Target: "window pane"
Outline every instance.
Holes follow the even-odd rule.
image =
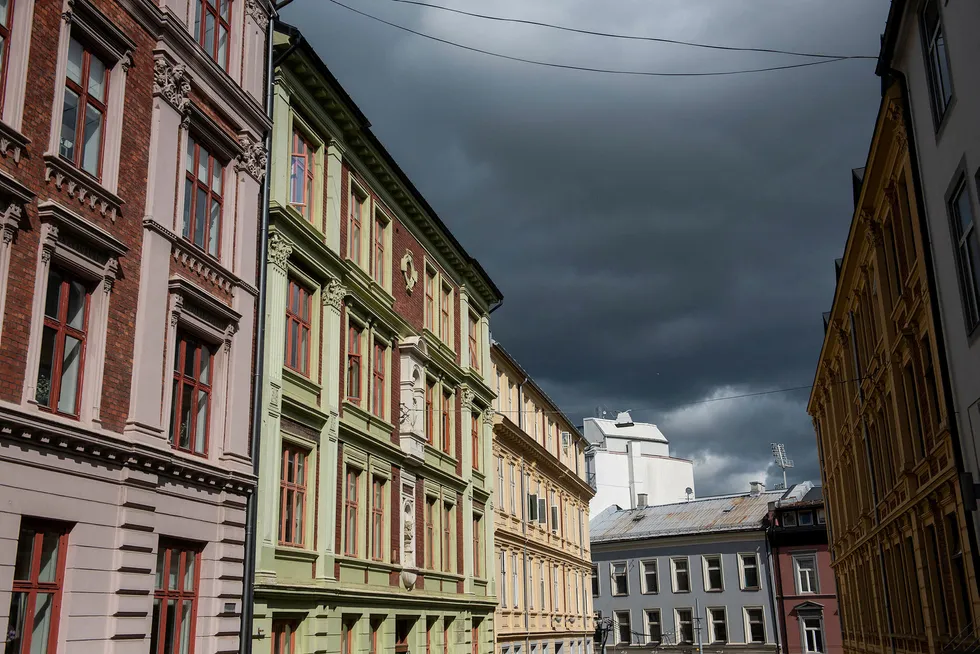
[[[84,327],[84,314],[86,295],[85,287],[77,281],[72,280],[69,284],[68,311],[66,321],[69,326],[75,329],[82,330]]]
[[[156,654],[158,651],[158,640],[160,621],[161,600],[158,598],[154,598],[153,611],[151,626],[150,647],[149,652]]]
[[[0,0],[0,24],[7,25],[8,18],[9,14],[9,4],[10,0]]]
[[[184,213],[184,219],[182,233],[182,235],[185,239],[190,237],[192,204],[194,189],[194,185],[192,180],[188,178],[185,182]]]
[[[296,506],[294,518],[295,523],[294,530],[294,542],[302,542],[303,526],[304,496],[298,494],[296,500]]]
[[[205,24],[204,45],[205,49],[210,55],[214,56],[215,32],[215,20],[213,14],[209,13],[206,13]]]
[[[30,654],[47,654],[48,650],[48,643],[50,632],[54,595],[53,593],[38,593],[35,600],[35,605],[32,630]]]
[[[223,68],[227,66],[228,38],[228,31],[223,27],[219,27],[218,47],[217,60],[219,64]]]
[[[185,166],[187,172],[194,173],[194,161],[195,147],[196,145],[193,138],[188,137],[188,145],[185,158]]]
[[[196,212],[193,239],[194,244],[202,248],[206,246],[205,234],[208,218],[208,193],[204,190],[198,187],[196,202]]]
[[[181,632],[179,648],[180,654],[189,654],[192,640],[192,635],[191,630],[192,626],[192,603],[189,599],[182,602],[181,619]]]
[[[72,38],[70,41],[67,68],[67,78],[82,86],[82,73],[83,67],[84,49],[80,42]]]
[[[49,273],[45,305],[45,315],[56,320],[59,319],[60,298],[61,294],[62,277],[57,269],[52,268]]]
[[[229,19],[229,14],[230,0],[220,0],[220,15],[223,20],[228,21]]]
[[[172,653],[174,649],[175,623],[176,613],[176,600],[168,600],[166,607],[165,629],[164,646],[163,651],[168,654]]]
[[[52,583],[56,582],[58,556],[60,539],[59,534],[52,532],[43,533],[42,549],[41,547],[38,581],[44,583]]]
[[[9,612],[9,629],[14,636],[7,641],[7,648],[14,652],[21,652],[22,638],[26,613],[27,593],[14,592],[12,596]]]
[[[291,489],[286,489],[285,494],[285,505],[283,508],[285,513],[284,522],[284,542],[293,542],[293,516],[294,494],[295,491]]]
[[[950,80],[950,73],[948,65],[948,56],[946,51],[945,38],[941,30],[937,36],[936,45],[936,52],[938,71],[938,82],[939,88],[944,105],[948,105],[952,95]]]
[[[196,410],[196,419],[195,444],[194,451],[198,453],[204,453],[205,449],[205,441],[207,432],[208,410],[209,397],[205,391],[198,391],[198,400]]]
[[[959,219],[960,235],[966,234],[973,222],[972,209],[970,204],[969,195],[964,184],[954,201],[957,215]]]
[[[192,395],[193,389],[192,385],[184,384],[182,389],[181,410],[178,443],[178,447],[185,449],[189,449],[190,445],[190,435],[189,431],[191,423]]]
[[[221,195],[222,193],[223,172],[223,168],[216,160],[212,166],[211,185],[211,189],[214,194]]]
[[[201,31],[201,14],[203,7],[203,0],[195,0],[195,14],[194,31],[193,33],[196,39],[200,39]]]
[[[62,156],[70,160],[74,161],[78,112],[78,97],[76,93],[70,89],[66,89],[64,98],[62,122],[60,147],[59,151]]]
[[[205,348],[201,348],[200,365],[199,381],[204,384],[210,384],[210,367],[211,359],[210,352]]]
[[[35,399],[39,405],[46,406],[50,406],[50,395],[54,363],[56,331],[52,327],[45,326],[43,330],[41,347],[40,360],[37,381]]]
[[[302,204],[304,200],[305,168],[305,156],[299,156],[293,155],[291,163],[291,202],[294,204]]]
[[[303,372],[308,372],[308,358],[309,342],[308,344],[309,336],[309,331],[301,328],[300,331],[300,350],[299,354],[300,358],[298,364]]]
[[[164,574],[164,570],[167,558],[167,550],[163,547],[159,547],[157,557],[156,570],[155,589],[163,589]]]
[[[192,592],[194,589],[196,552],[190,551],[185,551],[184,556],[183,589],[186,592]]]
[[[81,365],[82,346],[81,341],[71,336],[65,335],[64,352],[60,385],[60,394],[58,404],[58,410],[67,413],[75,413],[78,388],[78,384]]]
[[[296,482],[305,487],[305,455],[298,453],[295,455],[296,463]]]
[[[214,256],[218,255],[219,232],[221,211],[221,206],[216,200],[212,200],[211,205],[210,220],[208,228],[208,252]]]
[[[35,531],[31,529],[21,528],[19,538],[15,562],[14,577],[15,580],[30,580],[35,538]]]
[[[102,135],[102,113],[92,105],[87,105],[85,114],[84,139],[81,168],[92,175],[98,175],[101,155]]]
[[[170,565],[167,574],[167,590],[177,590],[178,586],[180,558],[180,552],[178,551],[168,550],[168,557],[170,561]]]
[[[198,166],[196,175],[198,180],[203,184],[207,183],[208,178],[209,160],[210,156],[207,150],[202,147],[198,147]]]
[[[89,64],[89,73],[88,86],[87,90],[90,96],[104,103],[105,99],[106,68],[102,61],[95,56],[91,56]]]

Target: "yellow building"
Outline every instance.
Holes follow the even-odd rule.
[[[493,431],[493,453],[495,470],[494,531],[498,606],[496,612],[496,651],[500,654],[592,654],[591,559],[589,545],[589,501],[595,492],[586,481],[584,456],[585,438],[524,370],[498,343],[491,347],[492,375],[498,396]]]
[[[856,194],[856,207],[843,258],[839,265],[837,286],[808,408],[817,433],[842,622],[844,652],[941,652],[975,640],[979,603],[973,557],[957,470],[958,449],[949,429],[950,414],[936,333],[935,303],[930,288],[915,185],[898,83],[884,93],[866,167]]]

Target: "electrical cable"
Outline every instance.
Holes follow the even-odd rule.
[[[806,67],[854,59],[845,56],[821,59],[802,63],[751,69],[723,71],[689,72],[640,71],[598,68],[533,60],[482,49],[448,40],[415,30],[357,9],[337,0],[328,0],[332,3],[360,15],[400,30],[431,40],[473,52],[511,61],[545,67],[606,74],[657,77],[701,77],[724,76],[768,72]]]
[[[655,42],[716,50],[743,52],[752,52],[839,60],[840,59],[866,59],[877,60],[878,56],[868,55],[836,55],[785,50],[772,48],[727,46],[655,37],[611,33],[571,27],[531,20],[494,16],[476,13],[415,0],[389,0],[393,2],[435,9],[476,18],[499,22],[522,24],[575,33],[615,39]]]

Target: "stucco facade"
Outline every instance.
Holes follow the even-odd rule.
[[[499,604],[496,611],[496,652],[503,654],[591,654],[594,628],[588,585],[590,576],[589,516],[588,503],[595,491],[585,481],[584,438],[529,375],[499,344],[494,343],[491,350],[492,371],[501,393],[496,400],[493,439],[495,539],[494,556]]]
[[[939,652],[947,648],[959,634],[973,634],[979,602],[973,548],[959,474],[957,444],[951,433],[955,418],[948,403],[948,380],[940,365],[935,298],[930,287],[921,215],[909,152],[900,84],[893,81],[884,92],[867,161],[855,190],[855,211],[842,260],[838,264],[837,285],[808,407],[816,429],[841,618],[844,652]]]
[[[261,143],[269,126],[262,107],[268,2],[248,0],[229,10],[191,0],[19,0],[7,13],[0,132],[0,192],[3,238],[0,247],[0,561],[0,623],[10,652],[132,652],[194,650],[197,654],[236,651],[242,606],[243,549],[246,497],[255,488],[249,451],[249,415],[256,299],[258,208],[265,161]],[[212,17],[221,39],[206,38],[200,11]]]
[[[492,389],[489,384],[489,309],[502,298],[487,276],[453,237],[372,133],[367,120],[295,27],[278,23],[275,35],[275,77],[265,355],[253,647],[253,652],[408,652],[434,648],[478,654],[491,651],[495,597],[488,554],[493,551],[492,481],[489,476]]]

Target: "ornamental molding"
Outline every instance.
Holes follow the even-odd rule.
[[[234,284],[232,280],[225,276],[220,268],[212,263],[209,257],[203,254],[198,254],[194,248],[174,242],[172,248],[172,257],[177,264],[198,276],[227,293],[231,293]]]
[[[462,408],[473,408],[473,404],[474,394],[472,390],[465,387],[461,389],[461,400]]]
[[[245,10],[246,14],[259,24],[263,25],[268,22],[268,16],[262,4],[259,0],[245,0]]]
[[[405,280],[406,294],[411,295],[418,280],[418,272],[415,266],[413,253],[408,249],[401,260],[400,268],[403,274]]]
[[[108,217],[114,223],[119,210],[124,203],[122,199],[107,190],[95,179],[54,155],[45,155],[45,182],[53,183],[57,190],[65,192],[69,198],[77,200],[83,206],[88,205],[89,209],[97,211],[104,217]]]
[[[2,232],[2,241],[4,245],[10,244],[13,240],[14,236],[20,225],[20,221],[23,214],[22,205],[12,200],[6,209],[0,215],[0,232]]]
[[[153,94],[162,97],[181,114],[185,117],[182,122],[187,119],[191,103],[189,96],[191,85],[185,64],[171,62],[165,56],[157,56],[154,61],[154,79]]]
[[[244,171],[261,183],[264,179],[266,171],[267,155],[267,151],[264,141],[256,139],[247,133],[241,133],[238,140],[243,152],[239,155],[236,165],[236,170],[240,172]]]
[[[493,426],[495,412],[492,408],[488,408],[483,411],[483,415],[484,423],[489,426]]]
[[[14,163],[19,163],[22,154],[31,141],[17,131],[12,128],[5,123],[0,122],[0,156],[7,158],[12,158]]]
[[[339,281],[335,279],[331,279],[323,289],[322,298],[323,305],[331,307],[339,311],[343,300],[348,294],[348,289]]]
[[[268,250],[267,257],[270,264],[275,266],[285,272],[286,268],[287,262],[293,251],[293,247],[290,241],[277,232],[269,235]]]

